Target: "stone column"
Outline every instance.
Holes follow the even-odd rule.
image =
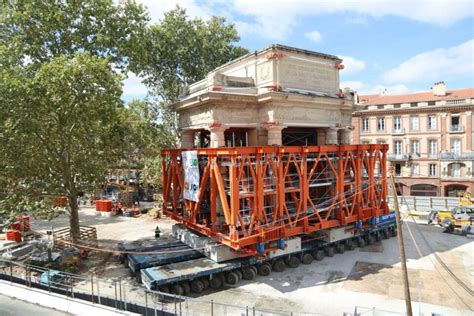
[[[221,126],[212,126],[207,129],[210,131],[210,148],[226,147],[225,146],[225,140],[224,131],[227,129]]]
[[[270,125],[272,126],[267,126],[268,138],[267,143],[269,146],[276,145],[281,146],[282,144],[282,131],[284,127],[279,125]]]
[[[339,129],[340,137],[339,145],[349,145],[351,142],[351,131],[349,128]]]
[[[195,131],[193,130],[182,130],[181,133],[181,147],[182,149],[193,148],[194,146],[194,137]]]
[[[338,130],[335,128],[327,128],[326,131],[326,145],[338,145]]]

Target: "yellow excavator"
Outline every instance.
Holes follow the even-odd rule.
[[[454,207],[449,210],[436,212],[434,215],[434,219],[440,226],[444,227],[446,232],[453,233],[456,229],[460,229],[462,234],[465,235],[469,234],[474,231],[472,231],[472,227],[474,220],[474,205],[472,201],[472,195],[470,192],[466,192],[459,196],[459,205]]]

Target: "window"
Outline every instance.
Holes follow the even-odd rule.
[[[427,184],[416,184],[411,186],[410,190],[410,194],[413,196],[437,196],[438,194],[438,189],[435,185]]]
[[[394,103],[393,108],[401,108],[401,104],[395,104]]]
[[[414,176],[419,176],[419,165],[417,164],[412,164],[411,171],[411,175]]]
[[[377,142],[377,144],[386,144],[386,140],[382,139],[378,139]]]
[[[401,170],[402,170],[401,164],[395,164],[395,169],[394,167],[395,175],[397,176],[401,176],[402,172]]]
[[[419,117],[417,116],[414,116],[410,117],[410,129],[413,131],[418,131],[419,129]]]
[[[451,152],[455,154],[460,154],[461,152],[461,140],[459,139],[453,139],[452,141]]]
[[[436,164],[429,164],[429,176],[436,176]]]
[[[401,155],[402,153],[402,141],[398,140],[396,141],[394,141],[394,153],[397,155]]]
[[[447,99],[446,104],[450,105],[461,104],[465,103],[465,100],[463,99],[456,99],[454,100],[448,100]]]
[[[384,105],[377,105],[377,109],[384,109]]]
[[[415,102],[411,103],[410,102],[410,107],[417,107],[418,104]]]
[[[454,177],[460,177],[461,175],[461,164],[457,163],[453,163],[452,165],[451,163],[451,176]]]
[[[363,118],[362,121],[362,131],[364,132],[368,132],[369,130],[369,119],[367,118]]]
[[[411,154],[416,157],[420,156],[419,155],[419,141],[417,140],[412,140],[411,143]]]
[[[461,131],[462,128],[460,124],[460,114],[458,113],[453,113],[451,116],[451,125],[450,130],[455,132],[457,131]]]
[[[435,101],[429,101],[428,104],[428,106],[435,106],[436,102],[435,104]]]
[[[434,115],[430,115],[428,118],[428,129],[431,130],[435,130],[436,128],[436,116]]]
[[[366,140],[363,140],[362,143],[363,145],[367,145],[370,144],[370,141]]]
[[[383,117],[379,117],[378,119],[377,117],[377,130],[380,131],[384,131],[385,129],[385,119]]]
[[[393,123],[394,123],[393,127],[395,131],[400,131],[401,129],[401,117],[394,117],[393,119]]]
[[[435,156],[437,153],[437,141],[435,140],[429,140],[429,155],[431,156]]]

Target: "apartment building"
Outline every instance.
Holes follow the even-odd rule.
[[[444,81],[433,84],[432,91],[399,95],[390,95],[386,93],[375,95],[360,95],[356,101],[358,105],[358,110],[354,112],[352,121],[353,125],[352,143],[385,143],[389,144],[388,162],[393,168],[399,184],[398,192],[405,195],[424,196],[455,196],[466,191],[474,192],[474,88],[447,90]]]

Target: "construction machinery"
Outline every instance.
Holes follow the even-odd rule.
[[[235,284],[243,278],[249,280],[255,278],[257,274],[265,276],[274,271],[282,271],[287,267],[297,267],[300,263],[307,264],[325,257],[370,244],[378,240],[396,235],[394,212],[390,213],[387,202],[386,156],[388,145],[371,145],[317,146],[289,146],[206,148],[191,150],[162,150],[163,198],[163,213],[179,222],[173,229],[173,243],[180,241],[203,255],[193,260],[181,260],[183,256],[169,256],[166,251],[153,257],[154,262],[167,262],[148,267],[139,253],[129,257],[129,262],[135,273],[140,272],[142,281],[147,288],[182,295],[192,291],[198,293],[208,287],[216,289],[225,283]],[[168,253],[176,251],[170,247]]]

